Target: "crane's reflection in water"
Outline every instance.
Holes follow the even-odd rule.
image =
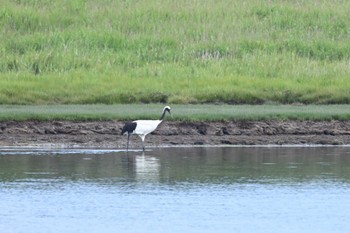
[[[136,181],[141,182],[159,182],[159,174],[160,170],[159,158],[151,156],[145,155],[144,151],[141,155],[139,155],[135,156],[135,165]]]
[[[152,153],[148,151],[144,152],[145,151],[141,152],[132,153],[128,152],[124,157],[124,161],[121,165],[128,170],[128,177],[130,181],[133,181],[139,183],[160,183],[160,160],[158,156],[152,155]]]

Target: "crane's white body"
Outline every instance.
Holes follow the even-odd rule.
[[[137,126],[133,133],[133,134],[137,134],[141,139],[143,143],[146,135],[154,131],[162,121],[163,120],[139,120],[135,121],[132,122],[134,122],[138,125]]]

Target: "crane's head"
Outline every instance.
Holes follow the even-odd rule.
[[[171,116],[172,116],[171,113],[171,108],[169,106],[165,106],[163,110],[163,114],[164,113],[168,112],[170,115]]]

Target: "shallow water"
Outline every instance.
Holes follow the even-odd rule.
[[[0,232],[34,232],[153,232],[320,232],[348,232],[350,228],[350,147],[257,147],[253,148],[227,147],[216,148],[167,148],[150,150],[145,152],[132,151],[127,154],[123,151],[115,150],[80,150],[0,149]]]

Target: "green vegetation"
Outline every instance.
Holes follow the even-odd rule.
[[[0,104],[65,104],[168,103],[174,104],[201,103],[258,104],[264,103],[350,104],[350,1],[343,0],[315,1],[304,0],[294,1],[277,0],[273,1],[251,0],[247,1],[207,0],[200,1],[170,0],[123,1],[61,0],[0,0]]]
[[[273,119],[286,120],[290,119],[307,120],[331,120],[335,119],[342,120],[350,120],[350,105],[249,105],[211,105],[205,104],[189,105],[171,105],[173,118],[167,116],[165,120],[174,120],[197,121],[203,120],[208,121],[233,120],[262,120]],[[13,120],[21,121],[22,120],[124,120],[147,119],[156,119],[160,117],[164,105],[160,104],[150,104],[146,105],[138,104],[118,104],[116,105],[0,105],[0,121]]]

